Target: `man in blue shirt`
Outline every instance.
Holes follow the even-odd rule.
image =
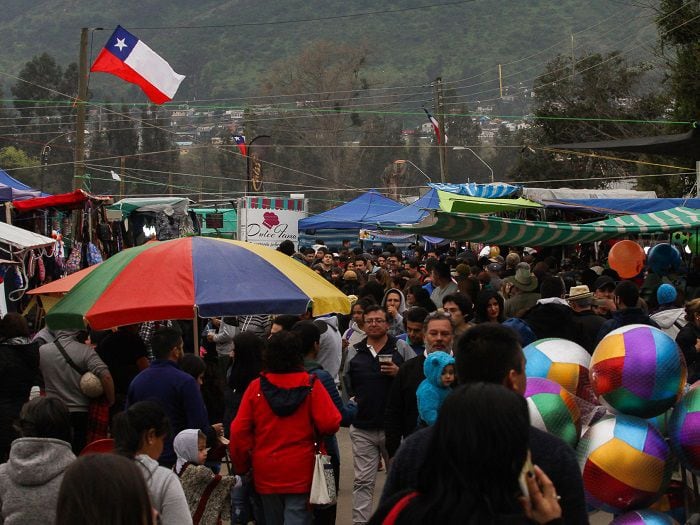
[[[165,441],[163,452],[158,460],[161,465],[170,468],[176,463],[176,457],[173,447],[174,436],[184,429],[199,429],[207,435],[209,442],[215,440],[217,436],[223,435],[223,427],[221,423],[210,425],[207,410],[202,397],[199,385],[193,377],[179,369],[178,363],[184,353],[182,337],[175,329],[165,327],[157,330],[153,336],[151,343],[155,359],[149,367],[139,373],[130,384],[127,396],[127,407],[137,402],[149,400],[159,403],[168,417],[171,427],[171,433]]]

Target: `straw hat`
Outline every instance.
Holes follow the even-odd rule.
[[[568,295],[566,295],[566,299],[570,301],[574,301],[586,299],[593,297],[594,293],[590,291],[587,285],[582,285],[578,286],[572,286]]]

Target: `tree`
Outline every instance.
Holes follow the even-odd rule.
[[[536,147],[564,143],[619,139],[653,134],[662,128],[657,125],[649,125],[646,121],[659,119],[663,114],[667,101],[664,96],[645,90],[643,80],[649,69],[645,64],[630,65],[622,56],[614,52],[606,55],[590,54],[578,59],[574,74],[569,57],[559,56],[547,64],[544,73],[535,81],[535,119],[532,127],[520,135],[524,143],[534,148],[538,152],[521,156],[513,174],[514,180],[566,180],[566,185],[576,187],[604,186],[611,177],[635,174],[637,170],[635,164],[606,160],[594,154],[544,151]]]
[[[39,162],[36,158],[29,157],[25,151],[18,149],[13,146],[9,146],[0,149],[0,169],[7,171],[15,178],[34,188],[40,188],[41,184]]]
[[[362,45],[337,44],[320,40],[305,47],[296,58],[285,60],[274,64],[263,83],[263,90],[270,95],[287,95],[286,100],[290,102],[280,109],[279,121],[269,132],[275,143],[306,146],[306,149],[289,147],[277,152],[279,164],[293,167],[301,171],[311,171],[325,180],[325,184],[332,188],[348,187],[357,174],[354,168],[362,152],[360,147],[352,147],[353,143],[362,142],[362,120],[353,110],[361,101],[361,97],[368,87],[367,82],[363,76],[363,69],[366,65],[367,53]],[[289,179],[288,173],[271,170],[279,178]],[[307,185],[319,186],[318,179],[305,179]],[[289,96],[304,93],[308,94],[303,98]]]
[[[18,129],[15,145],[26,151],[31,156],[38,157],[48,155],[47,161],[50,178],[49,191],[67,191],[72,186],[73,164],[74,155],[72,143],[75,130],[74,119],[75,110],[71,102],[77,92],[78,70],[76,64],[71,64],[64,70],[51,55],[44,53],[26,63],[19,74],[20,79],[11,88],[14,106],[17,112],[16,124]]]

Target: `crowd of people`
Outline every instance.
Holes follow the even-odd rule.
[[[200,320],[200,353],[188,353],[191,321],[150,322],[103,332],[51,331],[45,328],[33,335],[21,314],[6,314],[0,325],[0,523],[183,524],[187,523],[334,524],[337,518],[337,505],[309,505],[317,451],[329,455],[336,492],[340,488],[339,427],[349,427],[353,474],[351,519],[354,524],[471,523],[588,523],[581,476],[573,450],[560,439],[531,427],[524,397],[526,379],[523,346],[537,339],[556,336],[577,342],[591,354],[602,337],[622,325],[641,323],[659,327],[676,338],[689,366],[689,381],[697,380],[700,333],[700,299],[694,298],[691,275],[640,276],[638,280],[623,280],[612,270],[582,260],[558,258],[512,249],[503,257],[495,246],[480,253],[450,247],[440,252],[416,248],[404,253],[392,246],[369,254],[346,243],[335,252],[322,245],[298,251],[286,241],[278,249],[308,266],[348,295],[353,306],[349,315],[334,314],[313,318],[310,310],[300,315],[222,317]],[[382,494],[374,494],[378,475],[387,475]]]

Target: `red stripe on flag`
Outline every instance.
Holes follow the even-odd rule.
[[[170,101],[172,99],[164,94],[138,73],[131,68],[110,52],[103,48],[93,64],[90,71],[95,72],[102,72],[114,75],[128,82],[139,86],[153,103],[160,104]]]

